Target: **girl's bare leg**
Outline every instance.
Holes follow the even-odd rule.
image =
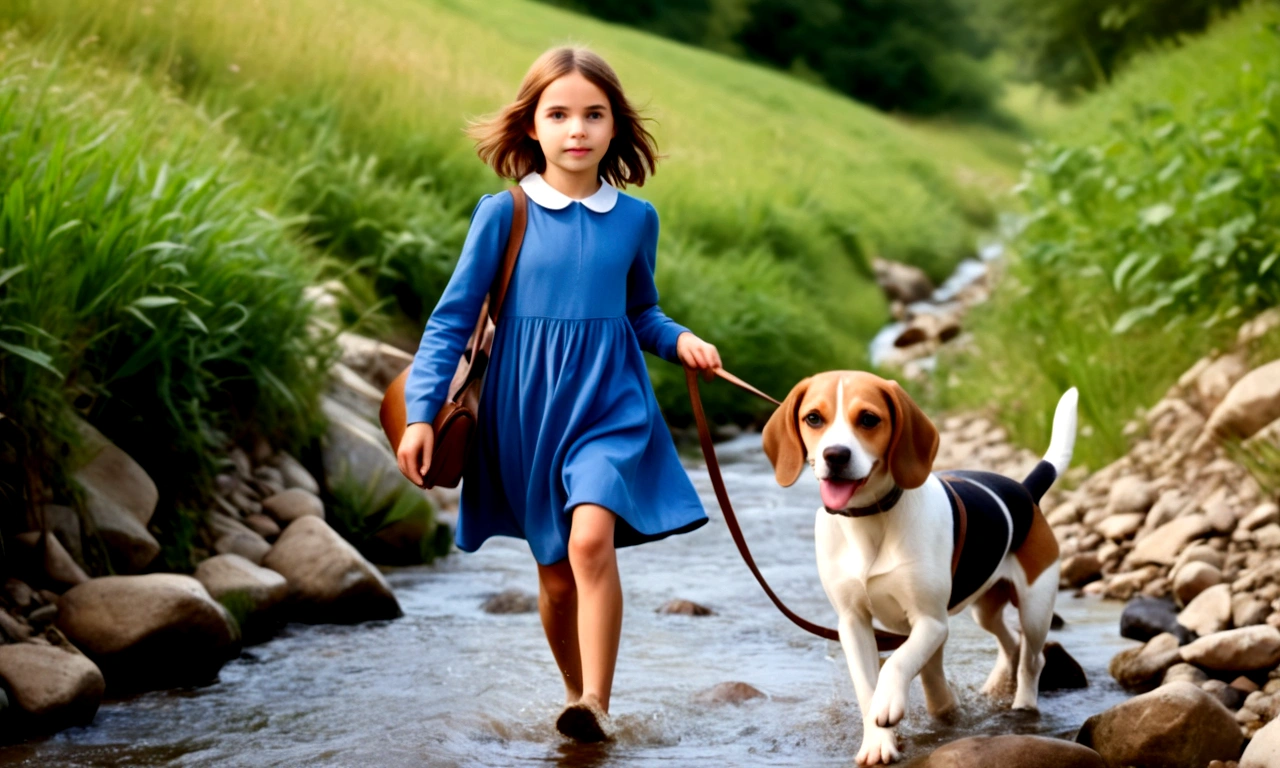
[[[578,638],[577,590],[569,560],[564,559],[550,566],[538,565],[540,587],[539,598],[539,609],[545,633],[558,667],[561,671],[566,691],[566,703],[576,702],[583,694],[582,669]]]
[[[621,629],[623,600],[614,546],[615,514],[605,508],[591,504],[582,504],[574,508],[568,551],[573,578],[577,586],[578,612],[578,639],[580,651],[582,678],[582,700],[595,700],[604,711],[608,710]]]

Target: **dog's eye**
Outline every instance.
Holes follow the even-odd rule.
[[[871,412],[865,411],[859,415],[857,423],[861,427],[869,429],[875,427],[881,422],[881,418]]]
[[[823,422],[822,416],[816,412],[812,412],[804,417],[804,421],[808,426],[816,428],[822,426]]]

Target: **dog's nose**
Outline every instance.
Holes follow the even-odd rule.
[[[829,446],[823,450],[823,458],[829,466],[836,467],[842,467],[847,465],[851,458],[851,450],[845,446]]]

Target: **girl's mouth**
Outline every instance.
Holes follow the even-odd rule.
[[[567,153],[576,157],[580,157],[588,154],[591,150],[588,148],[575,148],[566,150]]]

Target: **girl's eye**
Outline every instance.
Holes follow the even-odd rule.
[[[875,427],[882,421],[880,417],[868,411],[864,411],[859,416],[857,422],[860,427],[870,429]]]
[[[599,112],[591,112],[588,116],[594,119],[599,119],[603,117],[603,113]]]
[[[805,416],[804,421],[808,426],[816,428],[822,426],[823,420],[820,414],[816,412],[812,412]]]
[[[561,119],[564,115],[564,113],[559,111],[554,112],[550,113],[549,117],[553,119]]]

